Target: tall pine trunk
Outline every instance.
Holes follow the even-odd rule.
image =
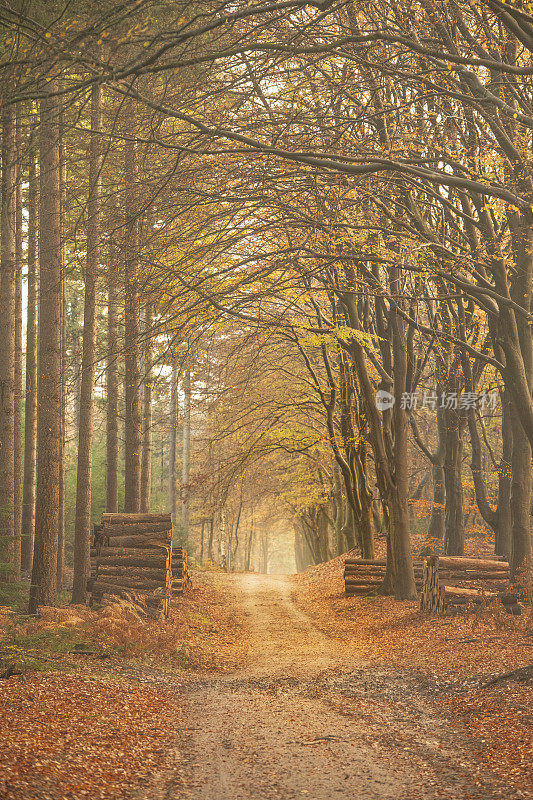
[[[16,119],[16,156],[17,160],[15,202],[15,332],[14,375],[14,528],[12,572],[13,579],[20,579],[21,557],[22,497],[22,482],[23,478],[22,467],[23,439],[23,357],[22,338],[23,316],[22,281],[23,273],[23,210],[22,187],[23,174],[22,165],[22,142],[20,110],[17,106]]]
[[[67,389],[66,379],[67,367],[67,314],[66,291],[66,277],[64,269],[66,262],[66,233],[65,224],[66,202],[66,163],[64,141],[64,116],[63,105],[60,103],[59,114],[59,151],[60,173],[60,226],[61,254],[60,258],[62,267],[61,276],[61,319],[60,323],[61,369],[60,451],[59,510],[59,518],[57,560],[57,590],[61,592],[63,585],[64,566],[65,556],[65,449],[66,427]]]
[[[108,302],[107,329],[106,397],[106,512],[111,513],[117,513],[119,509],[118,492],[119,437],[118,439],[119,422],[118,418],[119,410],[118,340],[118,305],[119,299],[115,274],[117,250],[112,239],[109,246],[110,262],[108,266],[107,279]]]
[[[101,164],[102,164],[100,134],[101,128],[101,86],[95,85],[92,90],[91,107],[91,136],[89,156],[89,191],[87,209],[87,244],[85,284],[80,403],[80,410],[74,550],[73,603],[84,603],[86,598],[86,584],[90,569],[90,543],[93,423],[95,365],[96,355],[96,303],[99,262]]]
[[[1,249],[0,264],[0,425],[0,575],[5,579],[10,579],[13,556],[14,528],[14,376],[15,342],[15,185],[16,178],[15,153],[15,121],[14,106],[5,104],[2,114],[2,198],[0,244]]]
[[[39,250],[40,272],[38,387],[37,460],[35,543],[29,609],[32,614],[41,605],[52,605],[56,600],[59,514],[61,438],[62,373],[61,350],[61,266],[59,133],[57,100],[52,96],[57,88],[55,80],[47,83],[50,93],[41,100],[40,141],[40,233]]]
[[[145,311],[145,329],[143,381],[143,411],[142,434],[141,481],[141,512],[147,513],[150,509],[151,493],[151,471],[152,449],[152,382],[153,378],[152,371],[152,342],[151,337],[152,315],[151,304],[148,304]]]
[[[29,172],[28,222],[27,237],[27,261],[28,267],[27,290],[26,370],[25,383],[24,477],[23,482],[21,556],[21,568],[28,572],[32,567],[35,515],[36,440],[37,420],[37,234],[37,182],[36,165],[34,153],[30,151]]]
[[[139,301],[138,278],[139,259],[138,250],[138,225],[136,195],[137,170],[136,157],[136,141],[128,137],[125,141],[124,156],[125,209],[124,265],[125,319],[125,495],[124,511],[129,512],[140,512],[141,464],[141,450],[142,446],[140,389],[141,383],[139,349]]]

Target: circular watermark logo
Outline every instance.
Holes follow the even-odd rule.
[[[380,389],[376,393],[376,405],[379,411],[384,411],[390,409],[394,405],[395,401],[395,397],[390,393],[385,390]]]

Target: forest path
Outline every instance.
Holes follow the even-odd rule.
[[[183,687],[183,723],[185,727],[164,771],[144,797],[148,800],[272,800],[355,798],[362,800],[402,800],[456,798],[515,798],[488,775],[480,774],[480,766],[460,732],[453,730],[428,697],[423,679],[417,673],[382,671],[343,658],[337,643],[317,630],[309,618],[292,604],[290,578],[255,575],[227,575],[228,591],[232,589],[249,622],[248,658],[245,667],[229,675],[206,674],[189,679]]]

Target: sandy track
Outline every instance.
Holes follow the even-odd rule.
[[[489,775],[483,775],[460,733],[452,730],[433,702],[429,702],[419,677],[409,673],[381,672],[348,662],[338,650],[338,644],[320,632],[291,601],[289,579],[249,575],[226,578],[249,620],[249,657],[245,668],[226,677],[205,675],[184,685],[184,719],[187,727],[171,757],[169,766],[146,796],[147,800],[287,800],[295,798],[368,800],[403,800],[455,798],[483,799],[524,797],[502,787]]]

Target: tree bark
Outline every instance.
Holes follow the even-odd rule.
[[[66,164],[64,141],[64,116],[63,105],[60,100],[59,119],[59,150],[60,172],[60,211],[61,267],[61,312],[60,323],[61,369],[60,454],[59,467],[60,471],[59,490],[59,520],[57,554],[57,591],[61,592],[63,585],[65,554],[65,447],[66,433],[67,387],[66,379],[67,369],[67,310],[65,265],[67,256],[66,245],[66,227],[65,223],[66,209],[66,193],[67,187]],[[79,385],[76,394],[76,430],[79,431]],[[77,376],[81,378],[81,366],[80,361],[76,359]]]
[[[405,338],[405,324],[395,309],[392,312],[392,344],[394,367],[394,390],[395,402],[392,416],[394,436],[393,452],[394,486],[389,490],[388,504],[390,513],[391,533],[391,544],[393,553],[395,578],[394,583],[395,596],[397,600],[413,599],[417,597],[410,543],[410,526],[408,502],[408,421],[406,412],[401,406],[401,395],[407,391],[407,350]],[[399,279],[394,269],[391,274],[391,287],[399,301]]]
[[[151,338],[152,312],[151,304],[147,304],[145,311],[145,326],[143,394],[142,450],[141,467],[141,512],[148,512],[150,508],[151,494],[151,471],[152,449],[152,382],[153,378],[152,367],[152,342]]]
[[[178,376],[176,367],[173,365],[171,376],[170,416],[169,445],[169,503],[173,522],[176,523],[177,519],[176,476],[176,448],[178,417],[178,403],[177,388]],[[212,531],[213,525],[211,525],[211,543],[212,541]]]
[[[5,104],[2,114],[2,185],[0,281],[0,479],[0,575],[5,581],[10,578],[13,559],[14,525],[14,379],[15,344],[15,186],[16,179],[15,122],[14,106]]]
[[[37,422],[37,262],[37,182],[35,156],[31,150],[29,164],[29,188],[28,211],[27,248],[28,280],[27,285],[26,375],[25,380],[24,463],[21,539],[21,568],[26,571],[30,571],[32,566],[35,519],[36,440]]]
[[[445,546],[444,550],[447,555],[464,555],[464,516],[462,474],[462,454],[463,450],[462,441],[462,414],[456,409],[447,409],[444,415],[446,428],[445,439],[445,455],[444,468],[445,490]]]
[[[184,403],[183,425],[182,448],[181,503],[181,531],[184,544],[188,540],[189,528],[189,492],[190,470],[191,416],[191,369],[189,363],[185,369],[183,381]]]
[[[511,575],[514,578],[524,566],[530,556],[531,542],[530,504],[531,492],[531,445],[523,430],[517,408],[512,415],[513,438],[511,492],[510,502],[512,526]]]
[[[61,350],[61,267],[59,134],[57,101],[52,94],[58,89],[55,80],[47,84],[50,91],[41,101],[40,142],[40,239],[39,246],[40,268],[39,337],[36,505],[35,543],[29,609],[33,614],[40,605],[52,605],[56,599],[59,514],[59,486],[60,482],[62,377]]]
[[[22,338],[23,316],[22,282],[23,270],[23,211],[22,188],[23,175],[22,164],[22,141],[20,111],[19,105],[16,112],[16,156],[17,160],[15,202],[15,341],[14,364],[14,530],[12,572],[12,578],[17,581],[20,577],[21,559],[22,499],[22,482],[23,478],[22,467],[23,441],[23,361]]]
[[[109,262],[107,274],[107,348],[106,371],[106,512],[117,513],[119,509],[118,492],[119,439],[119,386],[118,363],[118,305],[119,301],[115,271],[117,267],[117,249],[111,236],[109,244]]]
[[[140,389],[141,385],[139,343],[139,316],[140,312],[138,282],[139,258],[138,253],[137,184],[136,141],[129,136],[125,142],[124,152],[125,216],[126,220],[124,237],[125,309],[125,496],[124,506],[126,512],[136,512],[140,510],[142,428]]]
[[[92,90],[91,105],[91,135],[89,155],[89,191],[87,207],[87,231],[84,310],[80,402],[80,418],[78,448],[75,527],[74,540],[74,569],[72,603],[84,603],[86,598],[86,584],[90,569],[91,509],[92,453],[95,365],[96,355],[96,305],[99,262],[101,168],[102,164],[100,134],[101,130],[101,86],[95,85]]]
[[[499,467],[497,515],[495,533],[495,554],[504,556],[509,562],[511,559],[511,530],[512,526],[511,513],[511,487],[513,438],[512,417],[512,403],[508,391],[504,390],[501,395],[502,409],[502,454]]]

